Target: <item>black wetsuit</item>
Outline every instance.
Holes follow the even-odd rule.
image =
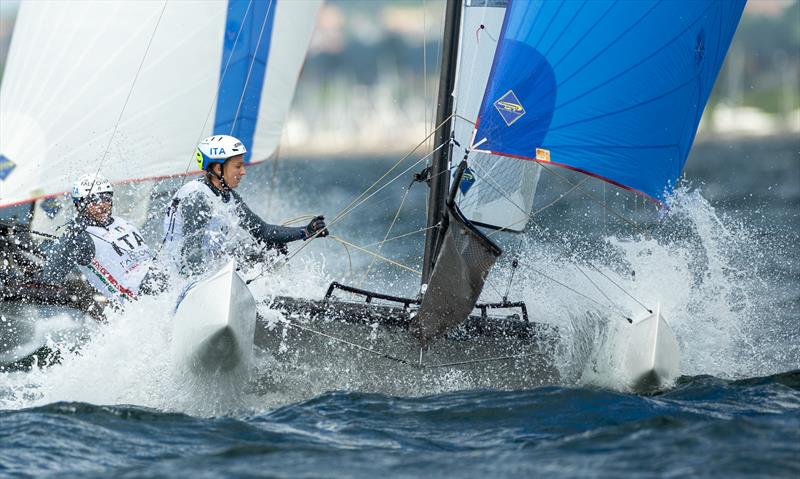
[[[183,242],[180,251],[180,256],[182,260],[181,272],[185,274],[196,274],[204,271],[208,260],[203,243],[206,230],[213,215],[213,208],[207,195],[197,190],[181,198],[174,198],[170,208],[178,209],[183,220],[182,229]],[[264,221],[250,209],[238,193],[228,188],[221,190],[217,189],[206,176],[196,180],[206,187],[225,204],[232,201],[236,204],[233,210],[237,217],[238,226],[245,230],[258,242],[270,248],[280,247],[289,242],[306,239],[305,227],[289,227],[270,224]],[[169,219],[166,226],[166,236],[169,237]]]

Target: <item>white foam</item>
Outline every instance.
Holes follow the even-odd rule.
[[[61,401],[80,401],[97,404],[132,404],[199,415],[231,414],[262,409],[315,396],[327,390],[377,391],[391,394],[414,395],[477,387],[505,387],[502,372],[479,380],[451,370],[411,370],[386,360],[385,367],[374,368],[377,358],[329,343],[311,353],[292,350],[288,340],[277,351],[256,351],[255,381],[245,390],[235,385],[201,384],[173,376],[169,367],[169,317],[175,302],[174,292],[155,298],[142,298],[123,313],[111,313],[109,320],[80,351],[64,354],[61,364],[27,373],[4,374],[0,395],[0,408],[21,408]],[[758,275],[758,243],[747,227],[720,216],[698,191],[678,191],[665,222],[653,237],[606,237],[595,266],[651,308],[660,301],[663,313],[675,330],[682,352],[682,374],[733,377],[761,375],[797,367],[796,358],[778,357],[785,345],[770,343],[768,335],[761,334],[761,326],[769,321],[770,283]],[[509,296],[526,300],[532,319],[558,325],[565,339],[558,361],[564,382],[622,388],[622,378],[617,377],[609,338],[626,325],[621,316],[596,307],[561,286],[538,275],[531,268],[548,273],[557,280],[601,301],[605,301],[589,280],[565,260],[561,249],[529,239],[524,245],[519,268]],[[326,256],[343,254],[327,247],[300,254],[287,266],[263,274],[250,285],[257,299],[278,294],[319,299],[332,278],[326,271]],[[647,314],[638,304],[595,272],[583,268],[625,314]],[[291,336],[280,314],[261,308],[276,335]],[[510,271],[500,268],[490,278],[495,285],[505,285]],[[244,271],[245,280],[257,276],[261,270]],[[365,341],[382,341],[373,335]]]

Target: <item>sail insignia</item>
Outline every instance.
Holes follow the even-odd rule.
[[[459,190],[462,195],[466,195],[472,186],[475,182],[475,176],[471,170],[468,167],[464,172],[463,176],[459,184]]]
[[[16,167],[16,164],[9,159],[5,155],[0,155],[0,180],[6,180]]]
[[[507,126],[511,126],[516,121],[522,117],[526,112],[519,100],[512,90],[509,91],[493,103],[494,105],[500,115],[505,122]]]

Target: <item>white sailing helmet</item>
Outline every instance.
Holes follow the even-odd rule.
[[[242,142],[238,139],[232,136],[226,135],[216,135],[204,139],[198,145],[195,154],[198,168],[202,170],[207,170],[210,165],[214,163],[223,163],[229,158],[240,155],[245,154],[247,150]]]
[[[76,203],[92,195],[97,195],[103,193],[113,194],[113,188],[110,182],[104,177],[98,174],[85,174],[78,178],[73,185],[72,190],[72,199]]]

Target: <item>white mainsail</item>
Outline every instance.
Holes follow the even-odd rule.
[[[522,231],[527,223],[532,207],[541,168],[533,162],[525,162],[481,152],[471,152],[468,158],[470,170],[462,181],[457,200],[461,210],[470,221],[481,226],[512,231]],[[460,146],[454,148],[451,163],[456,164],[461,161],[465,147],[471,145],[472,135],[486,85],[491,69],[506,10],[507,0],[465,0],[462,16],[462,23],[455,95],[454,139]]]
[[[253,161],[263,160],[275,152],[322,0],[138,1],[43,1],[21,3],[0,93],[0,151],[5,165],[0,185],[0,207],[24,203],[67,191],[74,177],[96,169],[116,183],[195,172],[191,154],[198,139],[216,133],[232,133],[214,130],[232,123],[244,128]]]

